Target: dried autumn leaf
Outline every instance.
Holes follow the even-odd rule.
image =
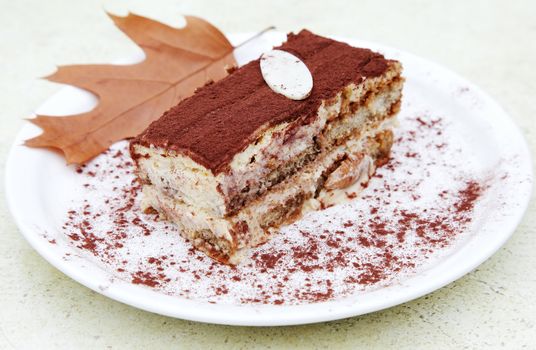
[[[187,26],[183,28],[177,29],[137,15],[130,14],[125,17],[110,16],[116,25],[138,45],[142,48],[146,56],[145,61],[131,65],[79,65],[63,66],[46,79],[56,82],[73,85],[90,91],[99,97],[99,104],[91,111],[75,115],[62,117],[39,115],[30,121],[43,129],[42,134],[25,142],[29,147],[46,147],[58,149],[63,152],[68,163],[84,163],[110,147],[114,142],[137,135],[166,110],[194,92],[199,87],[211,80],[217,81],[227,75],[225,67],[236,64],[233,55],[233,47],[223,34],[214,26],[202,19],[186,15]]]

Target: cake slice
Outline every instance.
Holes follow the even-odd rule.
[[[352,184],[365,185],[376,168],[387,162],[393,139],[392,127],[400,105],[403,83],[400,63],[366,49],[353,47],[303,30],[297,34],[289,34],[287,42],[277,48],[298,56],[312,73],[314,84],[310,96],[297,102],[272,91],[263,79],[258,60],[252,61],[218,82],[206,86],[168,111],[131,142],[130,150],[143,186],[142,209],[157,211],[161,217],[177,224],[183,236],[211,257],[224,263],[235,264],[239,262],[243,252],[266,241],[274,229],[298,219],[305,208],[318,208],[333,204],[339,193]]]

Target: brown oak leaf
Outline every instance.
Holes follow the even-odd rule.
[[[68,163],[84,163],[106,150],[116,141],[135,136],[141,132],[153,121],[160,117],[163,112],[183,99],[193,94],[195,90],[210,81],[217,81],[227,75],[225,67],[236,65],[233,55],[233,47],[223,34],[215,27],[201,18],[186,16],[187,25],[183,28],[177,29],[138,15],[130,14],[125,17],[109,15],[117,27],[130,37],[145,52],[145,60],[139,63],[130,65],[113,65],[109,64],[60,66],[55,73],[45,78],[51,81],[78,86],[95,94],[99,99],[98,105],[89,112],[63,117],[40,115],[30,121],[44,130],[42,134],[25,142],[29,147],[45,147],[57,149],[63,152]]]

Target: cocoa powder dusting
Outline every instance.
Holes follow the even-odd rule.
[[[316,112],[323,100],[332,98],[351,82],[359,83],[365,79],[380,76],[387,70],[389,63],[382,55],[363,48],[356,48],[344,43],[316,35],[303,29],[299,34],[288,34],[288,41],[278,48],[292,53],[304,61],[314,77],[314,85],[309,97],[300,101],[291,100],[272,91],[265,82],[260,71],[259,60],[253,61],[238,69],[222,80],[199,89],[196,93],[169,110],[158,120],[154,122],[140,135],[132,140],[133,144],[137,144],[161,146],[183,152],[215,173],[223,171],[234,155],[239,152],[256,137],[255,133],[263,126],[295,121],[301,123]]]
[[[190,243],[181,238],[175,225],[159,220],[154,213],[142,213],[139,206],[141,187],[133,174],[134,168],[124,143],[87,165],[76,170],[90,185],[82,202],[67,213],[63,229],[65,239],[91,259],[95,259],[118,278],[158,290],[162,293],[215,303],[256,303],[286,305],[332,300],[392,283],[416,273],[429,262],[444,253],[466,232],[470,231],[475,209],[490,185],[484,177],[479,178],[456,171],[457,158],[450,155],[461,152],[444,135],[449,126],[442,119],[423,115],[403,121],[389,162],[376,172],[366,189],[348,204],[308,214],[299,222],[285,228],[269,242],[252,250],[240,265],[233,267],[219,264],[192,248]],[[445,181],[429,182],[436,176],[444,176]]]

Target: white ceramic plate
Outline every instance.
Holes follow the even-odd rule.
[[[401,51],[375,44],[351,39],[337,38],[355,46],[368,47],[403,62],[406,80],[405,99],[401,114],[401,124],[410,112],[423,111],[444,117],[453,128],[451,133],[463,151],[462,155],[473,166],[462,170],[466,173],[473,171],[481,173],[503,167],[507,173],[506,180],[487,194],[486,200],[480,202],[475,210],[474,224],[468,227],[465,237],[453,243],[446,254],[439,255],[433,262],[428,262],[420,269],[388,284],[324,302],[275,305],[242,304],[229,302],[212,303],[200,298],[185,298],[138,285],[117,277],[107,268],[69,243],[61,229],[67,209],[83,194],[81,181],[72,167],[67,167],[60,156],[45,150],[27,148],[21,145],[24,140],[39,133],[38,128],[28,124],[21,130],[11,150],[7,164],[6,189],[10,209],[22,233],[28,241],[47,261],[73,279],[97,292],[116,300],[148,311],[179,318],[221,324],[262,326],[302,324],[344,318],[387,308],[425,295],[459,278],[474,269],[499,249],[511,235],[520,221],[530,198],[532,182],[531,158],[523,137],[506,113],[489,97],[474,85],[446,69],[426,60]],[[72,87],[66,87],[45,102],[38,112],[54,115],[65,115],[90,109],[97,101],[92,95]],[[262,38],[237,50],[237,60],[242,63],[254,58],[272,45],[282,41],[281,33],[269,33]],[[233,43],[242,42],[248,35],[231,35]],[[51,239],[63,244],[50,244]],[[444,180],[439,178],[428,180],[439,182]],[[335,210],[328,215],[338,215]]]

